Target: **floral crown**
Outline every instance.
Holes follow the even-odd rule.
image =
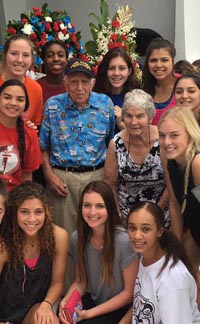
[[[71,22],[70,18],[66,11],[56,10],[54,11],[49,8],[47,2],[42,6],[41,10],[36,7],[32,8],[34,11],[29,11],[20,15],[21,19],[17,21],[15,20],[9,20],[6,33],[4,36],[7,40],[11,35],[20,33],[29,37],[34,44],[36,48],[36,54],[35,66],[40,65],[42,61],[40,54],[42,46],[49,40],[57,39],[65,42],[67,49],[68,49],[69,57],[82,55],[80,54],[83,53],[83,45],[81,39],[81,32],[75,32],[75,26]]]
[[[118,6],[117,10],[112,20],[110,19],[108,6],[105,0],[101,0],[100,10],[102,17],[99,17],[93,13],[90,13],[90,16],[92,16],[99,22],[99,27],[95,26],[92,22],[89,24],[90,30],[94,40],[90,41],[85,44],[86,55],[91,63],[97,66],[99,65],[107,51],[115,47],[122,47],[126,49],[132,61],[135,72],[137,78],[141,80],[142,76],[142,72],[136,60],[140,57],[138,55],[135,51],[136,47],[136,37],[135,24],[132,19],[133,10],[127,5],[125,6]]]

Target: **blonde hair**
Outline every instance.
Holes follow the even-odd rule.
[[[194,115],[190,109],[186,107],[175,107],[166,111],[162,116],[158,124],[158,129],[163,122],[170,118],[172,119],[184,128],[187,133],[189,137],[189,142],[187,146],[187,148],[185,152],[185,162],[184,160],[185,165],[184,188],[184,199],[181,208],[182,213],[184,212],[186,205],[187,192],[189,179],[190,170],[192,161],[197,151],[200,151],[200,129],[198,124],[194,116]]]

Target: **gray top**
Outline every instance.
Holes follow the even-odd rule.
[[[85,259],[87,276],[88,276],[88,286],[90,287],[91,291],[92,298],[97,305],[102,303],[108,300],[122,291],[124,287],[123,271],[131,262],[137,258],[137,254],[133,250],[129,241],[128,234],[126,230],[117,226],[115,236],[115,253],[113,267],[113,273],[114,283],[112,286],[108,284],[102,286],[102,281],[101,260],[102,250],[97,250],[89,243],[87,244],[86,249]],[[76,230],[72,235],[71,240],[71,251],[74,261],[76,261],[77,255],[77,242],[78,236]]]

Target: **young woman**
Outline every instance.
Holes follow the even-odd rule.
[[[123,102],[125,93],[135,88],[141,88],[139,81],[136,79],[133,64],[127,52],[124,48],[119,48],[115,47],[107,52],[104,57],[98,68],[96,78],[96,82],[94,87],[94,91],[101,93],[107,94],[112,100],[115,106],[116,126],[115,133],[119,132],[119,131],[125,127],[121,119],[121,109]]]
[[[200,273],[199,269],[200,265],[200,216],[200,196],[199,192],[200,186],[200,137],[199,126],[197,123],[191,110],[186,107],[176,107],[166,112],[162,117],[159,123],[159,139],[162,155],[163,164],[169,196],[169,200],[171,224],[173,232],[181,239],[183,235],[184,241],[184,245],[197,276],[200,278]]]
[[[5,181],[7,189],[9,190],[24,181],[28,180],[32,180],[32,172],[37,169],[38,169],[42,161],[41,153],[37,134],[35,130],[28,128],[21,117],[25,110],[25,113],[29,106],[29,99],[25,85],[18,80],[9,79],[2,84],[0,88],[0,177]]]
[[[187,73],[182,76],[176,80],[174,87],[175,103],[176,101],[177,106],[187,107],[192,110],[193,113],[200,127],[200,76],[196,74],[191,73]]]
[[[0,322],[4,322],[27,324],[58,324],[59,320],[53,312],[52,309],[53,304],[58,301],[63,291],[65,273],[66,269],[68,248],[68,235],[66,231],[52,223],[53,214],[53,210],[42,186],[36,183],[26,182],[16,187],[10,192],[7,210],[2,223],[0,243]]]
[[[3,56],[3,60],[0,67],[0,85],[5,81],[12,79],[16,79],[22,82],[25,86],[27,90],[29,98],[29,108],[26,113],[24,117],[32,122],[37,126],[40,126],[42,118],[43,100],[42,94],[42,90],[38,83],[25,75],[32,65],[33,61],[33,45],[30,39],[24,35],[20,34],[16,34],[8,38],[4,45]]]
[[[80,202],[80,208],[77,231],[72,234],[71,243],[71,253],[75,260],[75,280],[60,304],[60,319],[62,323],[68,323],[63,317],[62,310],[72,293],[77,288],[83,298],[83,310],[76,309],[78,316],[78,320],[85,324],[96,324],[107,323],[111,324],[118,323],[121,318],[126,312],[132,299],[132,292],[138,268],[138,259],[136,254],[132,251],[128,237],[127,231],[121,227],[112,190],[109,185],[102,181],[93,181],[86,186],[83,191]],[[86,294],[88,287],[91,293]]]
[[[151,96],[140,89],[135,89],[126,93],[122,109],[122,113],[125,126],[125,129],[115,135],[114,139],[110,141],[109,147],[107,153],[104,169],[104,180],[110,184],[116,194],[116,201],[118,201],[120,213],[123,219],[127,220],[127,216],[133,204],[139,201],[146,200],[152,201],[160,205],[166,212],[166,226],[169,226],[169,218],[167,206],[168,202],[164,172],[161,163],[157,127],[150,124],[155,114],[154,102]]]
[[[172,324],[176,323],[187,324],[196,324],[200,323],[200,314],[198,310],[196,301],[197,295],[197,288],[195,280],[180,242],[172,232],[164,228],[164,215],[162,209],[156,204],[149,202],[141,202],[135,204],[129,215],[128,222],[128,228],[129,236],[133,249],[137,252],[141,254],[140,264],[135,286],[134,291],[132,323],[153,323]],[[120,324],[124,323],[121,320]]]
[[[156,110],[156,114],[152,122],[153,124],[157,125],[160,118],[164,111],[170,108],[175,106],[174,96],[173,91],[174,84],[178,75],[175,74],[173,68],[176,51],[172,43],[167,40],[160,38],[156,38],[152,40],[147,49],[143,72],[143,77],[144,81],[143,86],[144,91],[148,92],[152,96],[154,100]]]
[[[43,102],[45,103],[48,98],[55,95],[66,92],[66,89],[63,82],[64,72],[67,62],[68,56],[68,52],[65,43],[61,41],[57,40],[52,40],[46,42],[42,49],[41,56],[45,69],[46,76],[43,77],[37,80],[42,88],[43,92]]]

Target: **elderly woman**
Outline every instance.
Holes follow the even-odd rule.
[[[150,124],[155,114],[154,102],[150,95],[139,89],[135,89],[126,94],[122,108],[122,114],[124,122],[126,128],[119,133],[115,135],[114,139],[110,142],[106,158],[104,179],[111,185],[116,195],[116,199],[118,202],[120,212],[122,217],[126,218],[130,209],[136,201],[150,201],[158,204],[161,208],[165,210],[166,222],[166,226],[169,226],[167,202],[168,202],[168,195],[166,189],[164,174],[161,164],[159,151],[158,134],[157,127]]]

